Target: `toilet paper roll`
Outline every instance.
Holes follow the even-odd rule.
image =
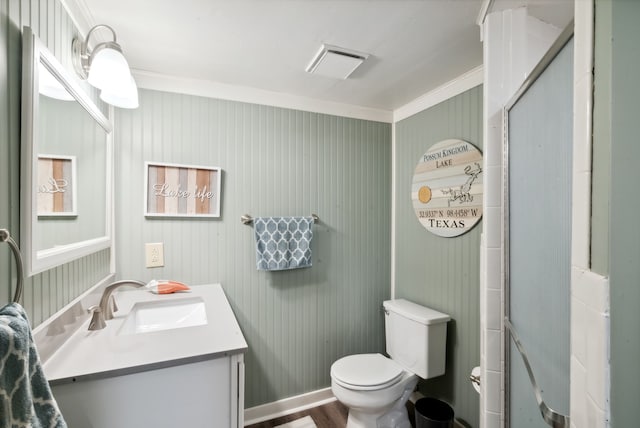
[[[479,366],[477,366],[472,369],[470,377],[470,380],[476,392],[480,393],[480,375],[481,371]]]

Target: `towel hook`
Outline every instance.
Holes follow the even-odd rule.
[[[17,284],[15,294],[13,300],[14,303],[18,303],[21,299],[23,288],[23,263],[19,248],[15,242],[11,237],[9,231],[6,229],[0,229],[0,241],[5,242],[10,246],[16,262],[17,272]]]

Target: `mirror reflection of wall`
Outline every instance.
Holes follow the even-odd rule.
[[[23,58],[22,77],[23,81],[21,147],[21,248],[25,255],[26,276],[30,276],[111,247],[112,159],[111,122],[102,111],[102,103],[91,89],[87,90],[79,80],[65,68],[28,27],[23,27]]]
[[[38,147],[39,155],[75,156],[77,204],[74,216],[42,215],[40,211],[35,232],[37,250],[51,248],[105,235],[106,207],[105,189],[107,173],[105,160],[107,155],[106,132],[98,125],[84,108],[71,97],[72,101],[52,97],[40,94],[38,124],[41,138]]]

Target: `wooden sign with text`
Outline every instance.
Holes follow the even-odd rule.
[[[482,153],[473,145],[462,140],[450,139],[435,144],[421,157],[414,171],[411,193],[415,214],[422,225],[431,232],[441,237],[455,237],[465,233],[475,226],[482,216],[483,189],[482,176]]]
[[[208,167],[146,162],[145,184],[146,216],[151,217],[155,216],[172,217],[220,217],[220,207],[221,169],[216,167]]]

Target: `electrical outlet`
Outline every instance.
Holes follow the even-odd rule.
[[[160,267],[164,266],[163,243],[145,243],[146,266],[147,268]]]

